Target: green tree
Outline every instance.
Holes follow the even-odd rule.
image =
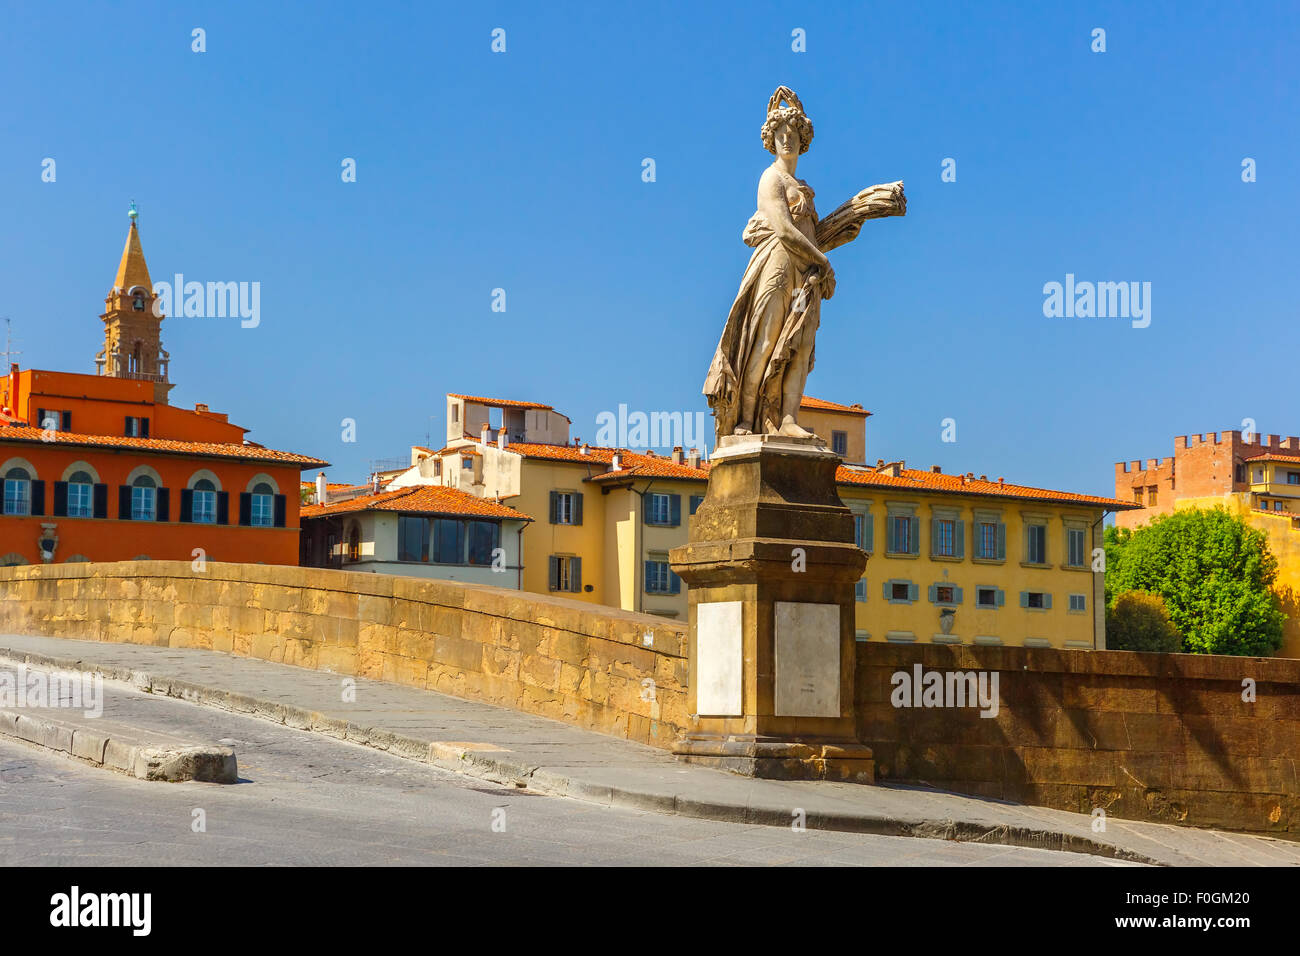
[[[1120,593],[1108,612],[1106,622],[1106,649],[1176,653],[1183,649],[1183,637],[1170,620],[1164,601],[1159,595],[1137,590]]]
[[[1106,589],[1108,608],[1126,591],[1142,590],[1162,596],[1172,624],[1182,635],[1186,652],[1265,656],[1280,647],[1285,616],[1272,589],[1277,573],[1277,562],[1268,547],[1266,535],[1220,507],[1212,510],[1188,509],[1159,517],[1130,533],[1108,531],[1105,538],[1107,556]]]

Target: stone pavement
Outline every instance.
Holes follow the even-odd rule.
[[[1105,832],[1093,833],[1090,816],[906,786],[758,780],[680,763],[666,752],[531,715],[409,687],[205,651],[0,634],[0,657],[72,669],[90,669],[139,688],[335,736],[501,783],[613,805],[717,820],[788,827],[801,816],[808,828],[949,839],[1091,853],[1125,860],[1170,865],[1300,865],[1300,843],[1240,834],[1108,819]]]

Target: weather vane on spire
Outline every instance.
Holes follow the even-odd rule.
[[[128,216],[131,219],[133,226],[138,218],[138,210],[134,198],[131,202]]]

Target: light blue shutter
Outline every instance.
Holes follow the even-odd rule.
[[[863,550],[869,552],[874,552],[874,518],[869,512],[863,516],[863,535],[864,539]]]
[[[953,594],[954,603],[959,604],[963,602],[963,589],[954,585]]]
[[[554,591],[559,589],[559,563],[560,559],[553,555],[548,557],[549,569],[549,589]]]
[[[1029,592],[1025,591],[1020,591],[1020,606],[1023,608],[1029,608]]]
[[[958,558],[964,558],[965,528],[965,524],[964,520],[958,520],[954,522],[954,556]]]
[[[1006,560],[1006,527],[1004,523],[1000,521],[997,524],[997,560]]]
[[[681,495],[670,495],[670,526],[675,527],[680,526],[681,520]]]
[[[1043,598],[1043,605],[1044,609],[1052,609],[1052,595],[1049,593],[1044,593]]]
[[[886,580],[883,585],[883,596],[884,600],[888,601],[892,599],[892,581]]]
[[[933,585],[928,586],[927,594],[928,600],[932,603],[937,603],[937,585],[931,584]]]
[[[887,551],[891,553],[897,553],[897,544],[895,538],[895,517],[892,515],[887,515]]]
[[[940,543],[940,521],[932,517],[930,521],[931,535],[931,555],[933,556],[939,553]]]
[[[1004,590],[999,588],[1000,589],[996,589],[996,606],[1000,607],[1004,606],[1005,600],[1005,594]]]
[[[919,555],[920,519],[912,515],[909,519],[911,530],[911,553],[915,555]]]
[[[908,585],[909,600],[914,602],[919,599],[919,586],[913,583],[909,582]]]
[[[856,582],[855,589],[855,599],[859,602],[865,602],[867,599],[867,585],[865,579],[860,579]]]
[[[677,574],[670,569],[669,571],[670,589],[670,593],[675,595],[680,593],[681,585],[681,580]]]

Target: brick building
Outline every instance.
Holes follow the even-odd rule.
[[[1284,627],[1283,643],[1276,656],[1300,658],[1300,438],[1226,432],[1176,437],[1173,457],[1115,463],[1115,498],[1133,502],[1137,508],[1116,514],[1116,526],[1130,528],[1149,523],[1152,518],[1180,509],[1221,507],[1243,519],[1247,524],[1265,532],[1270,549],[1278,561],[1278,575],[1273,589],[1288,620]]]

